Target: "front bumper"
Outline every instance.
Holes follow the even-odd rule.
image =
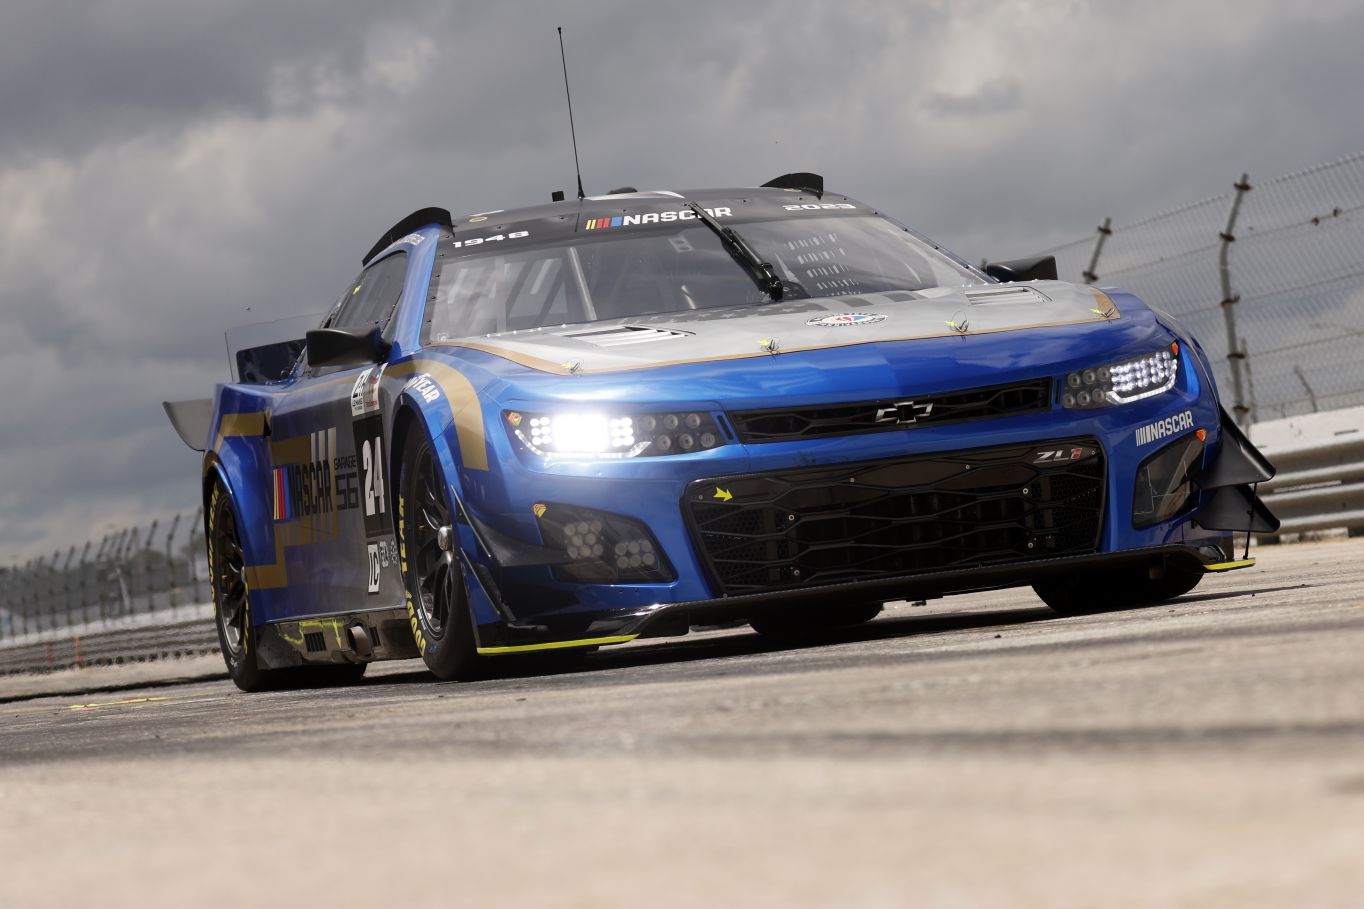
[[[1117,552],[1034,560],[1029,562],[960,569],[881,579],[656,605],[635,611],[595,614],[585,623],[565,616],[547,617],[543,624],[499,624],[479,627],[479,654],[494,655],[601,646],[628,642],[640,638],[685,635],[691,626],[747,619],[771,610],[811,604],[878,602],[936,598],[952,594],[1026,586],[1038,580],[1059,575],[1136,568],[1160,570],[1173,565],[1217,572],[1249,567],[1255,560],[1235,560],[1225,544],[1170,544]]]
[[[508,502],[498,526],[470,511],[465,543],[480,652],[491,653],[617,643],[643,635],[683,633],[691,623],[744,617],[797,602],[915,598],[1027,584],[1056,572],[1176,560],[1226,567],[1233,559],[1228,530],[1243,528],[1212,519],[1234,511],[1224,506],[1234,480],[1238,504],[1249,494],[1257,456],[1210,397],[1193,392],[1106,412],[1078,414],[1060,410],[980,424],[786,444],[737,446],[640,464],[528,466],[521,454],[508,450],[502,458],[502,488]],[[1094,522],[1069,536],[1040,532],[1010,542],[982,556],[941,560],[890,558],[879,570],[861,575],[835,572],[804,580],[769,573],[755,585],[731,584],[717,574],[715,552],[703,544],[689,495],[714,486],[731,493],[736,481],[833,470],[855,474],[881,461],[957,461],[1012,447],[1023,452],[1075,444],[1094,447],[1098,486],[1090,500]],[[570,584],[554,577],[552,555],[541,543],[533,514],[545,501],[584,505],[632,518],[648,526],[677,572],[676,581],[656,584]],[[1169,441],[1195,434],[1205,448],[1198,468],[1210,484],[1168,520],[1139,528],[1133,520],[1134,480],[1140,464]],[[1186,432],[1148,445],[1146,427],[1177,414]],[[837,539],[828,548],[837,562]],[[1237,471],[1222,469],[1235,459]]]

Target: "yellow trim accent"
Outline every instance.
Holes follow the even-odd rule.
[[[1256,564],[1256,559],[1251,558],[1247,559],[1239,560],[1203,565],[1205,572],[1223,572],[1241,569],[1250,567]]]
[[[84,710],[114,706],[124,706],[163,701],[181,697],[182,696],[170,696],[140,697],[115,701],[68,705],[67,710]]]
[[[604,645],[626,643],[638,638],[638,634],[566,641],[561,641],[539,644],[487,647],[477,647],[477,653],[481,655],[490,655],[529,652],[576,647]]]
[[[1094,294],[1094,300],[1099,304],[1099,308],[1089,311],[1105,321],[1123,317],[1122,313],[1118,313],[1117,304],[1113,302],[1113,298],[1096,287],[1091,287],[1089,292]]]

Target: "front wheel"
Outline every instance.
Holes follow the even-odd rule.
[[[1034,592],[1053,610],[1063,615],[1086,615],[1159,604],[1183,595],[1197,586],[1204,574],[1200,568],[1168,563],[1161,577],[1154,577],[1144,568],[1058,576],[1037,581],[1033,585]]]
[[[396,526],[407,613],[419,651],[429,670],[441,680],[467,680],[477,677],[481,668],[474,639],[464,567],[459,555],[454,513],[445,484],[443,472],[429,440],[419,432],[414,432],[402,455]]]

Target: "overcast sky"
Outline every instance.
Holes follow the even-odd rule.
[[[8,0],[0,11],[0,381],[0,565],[197,504],[198,456],[181,445],[159,408],[161,400],[206,396],[227,373],[222,332],[239,324],[322,310],[357,271],[360,257],[386,228],[411,210],[436,203],[458,214],[548,201],[552,189],[572,190],[572,163],[554,26],[564,25],[588,193],[626,184],[647,188],[756,184],[791,169],[822,172],[830,188],[873,202],[972,259],[1028,253],[1087,233],[1107,214],[1120,223],[1223,190],[1243,170],[1265,177],[1364,149],[1364,7],[1357,0],[1184,2],[711,2],[489,3],[153,0],[62,4]]]

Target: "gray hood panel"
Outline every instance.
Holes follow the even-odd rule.
[[[1023,330],[1031,328],[1097,322],[1121,318],[1111,298],[1091,287],[1049,281],[1024,284],[983,285],[881,293],[659,314],[596,323],[506,333],[439,343],[484,351],[544,372],[559,374],[608,372],[881,342]]]

